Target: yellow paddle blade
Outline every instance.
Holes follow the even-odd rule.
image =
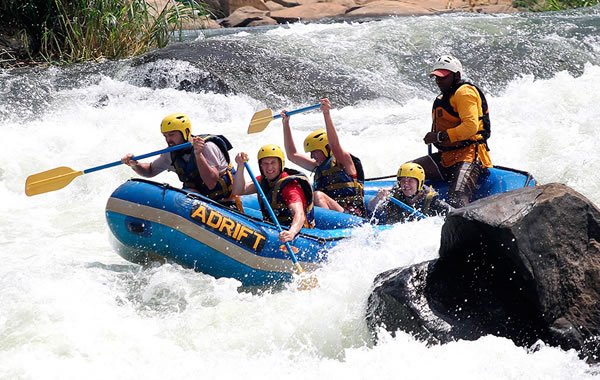
[[[303,270],[299,263],[295,263],[297,272],[300,277],[298,286],[297,290],[309,290],[320,287],[316,276],[309,274]]]
[[[259,111],[254,114],[251,120],[250,124],[248,128],[248,134],[261,132],[266,128],[269,123],[273,120],[272,111],[271,109],[264,109],[266,110]]]
[[[30,196],[53,191],[60,189],[66,186],[75,178],[83,174],[83,171],[74,171],[73,169],[66,167],[60,167],[29,176],[26,181],[25,192],[27,196]]]

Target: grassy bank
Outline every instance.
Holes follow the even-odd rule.
[[[4,45],[17,48],[0,49],[0,65],[7,66],[24,59],[30,62],[71,63],[90,60],[109,59],[116,59],[143,53],[150,49],[164,47],[177,30],[181,31],[182,23],[192,18],[205,16],[208,12],[203,4],[193,1],[188,1],[184,4],[171,0],[161,9],[151,1],[136,0],[5,0],[0,3],[0,33],[11,38],[3,37]]]
[[[522,8],[534,11],[557,11],[575,8],[588,7],[596,5],[600,3],[600,0],[515,0],[512,4],[516,7]]]

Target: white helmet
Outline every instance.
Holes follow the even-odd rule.
[[[430,77],[437,76],[444,77],[449,74],[449,72],[455,73],[458,72],[462,73],[463,70],[461,62],[456,58],[452,56],[448,55],[444,55],[439,57],[435,63],[434,63],[432,72],[430,73]]]

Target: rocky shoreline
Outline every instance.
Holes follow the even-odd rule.
[[[315,22],[323,19],[346,20],[351,21],[357,19],[393,16],[416,16],[438,14],[452,12],[495,13],[513,13],[521,10],[512,6],[513,0],[362,0],[208,0],[207,4],[213,9],[215,17],[223,17],[216,20],[200,20],[196,22],[186,24],[186,28],[194,29],[203,26],[207,28],[238,27],[250,27],[266,25],[273,25],[300,22]],[[155,2],[159,7],[169,0],[148,0]]]

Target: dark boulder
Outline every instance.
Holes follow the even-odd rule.
[[[162,88],[162,83],[174,83],[173,88],[183,87],[197,92],[212,91],[223,93],[241,93],[266,102],[269,106],[278,108],[289,107],[290,101],[299,104],[310,104],[322,97],[328,97],[336,107],[353,104],[357,101],[376,98],[382,96],[355,77],[354,73],[338,69],[333,70],[313,61],[284,54],[275,49],[249,40],[206,39],[189,43],[180,43],[171,45],[136,58],[132,62],[133,75],[144,78],[144,82]],[[178,61],[189,64],[189,74],[167,69],[177,65]],[[179,84],[184,79],[195,86],[185,86]],[[164,78],[164,73],[168,73],[169,78]],[[285,97],[281,96],[283,88]]]
[[[530,187],[488,197],[449,214],[442,229],[439,259],[380,274],[375,281],[375,288],[369,299],[367,322],[374,335],[381,326],[392,332],[400,330],[408,332],[425,341],[443,343],[459,339],[471,340],[490,334],[511,339],[518,345],[529,346],[538,340],[567,349],[575,348],[594,361],[600,353],[598,339],[600,324],[600,210],[582,195],[562,184]]]

